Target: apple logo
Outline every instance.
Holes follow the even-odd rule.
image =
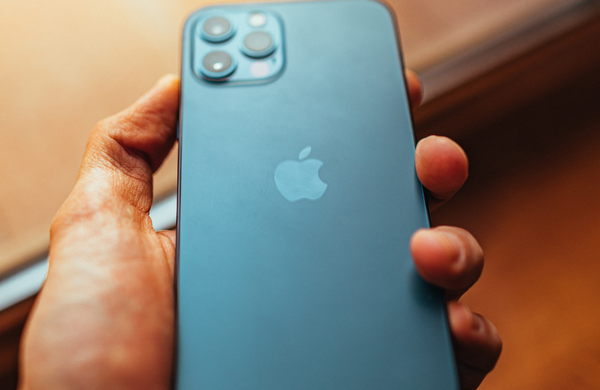
[[[274,178],[276,186],[285,199],[291,202],[295,202],[302,199],[317,200],[323,195],[328,185],[319,178],[318,172],[323,163],[322,161],[315,159],[306,159],[312,150],[309,145],[301,151],[299,155],[299,161],[285,160],[278,165],[275,171]]]

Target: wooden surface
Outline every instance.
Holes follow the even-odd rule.
[[[108,0],[104,1],[79,0],[31,1],[5,0],[0,3],[0,86],[0,159],[0,276],[46,250],[48,242],[48,225],[73,186],[89,132],[97,121],[128,106],[166,72],[178,73],[179,39],[180,29],[186,15],[194,9],[210,3],[206,1],[175,0],[171,1]],[[470,46],[483,42],[499,32],[525,21],[533,15],[577,0],[456,0],[451,2],[440,0],[395,0],[390,2],[398,17],[407,64],[417,70],[425,69]],[[175,188],[175,160],[172,156],[157,175],[155,193],[160,194]]]

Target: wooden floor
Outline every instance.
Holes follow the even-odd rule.
[[[489,317],[497,326],[503,337],[505,347],[497,368],[484,383],[482,390],[521,389],[526,390],[600,389],[600,108],[600,68],[591,73],[581,75],[577,81],[556,90],[544,98],[507,115],[486,129],[487,134],[472,136],[461,142],[471,157],[472,174],[465,188],[456,198],[433,214],[433,223],[456,225],[469,229],[478,238],[486,253],[486,265],[481,281],[464,298],[474,309]]]

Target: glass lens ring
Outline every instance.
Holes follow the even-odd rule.
[[[224,42],[233,36],[234,32],[233,25],[225,18],[217,16],[208,19],[203,23],[201,31],[201,35],[203,39],[209,42],[216,43]]]
[[[248,34],[244,39],[242,49],[245,54],[249,56],[254,58],[258,58],[265,57],[269,55],[275,50],[275,46],[273,40],[271,36],[268,32],[262,31],[255,31]]]
[[[234,59],[227,53],[223,51],[212,51],[205,55],[202,61],[202,66],[201,73],[209,78],[217,79],[226,77],[232,74],[236,66]]]

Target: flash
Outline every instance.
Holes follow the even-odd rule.
[[[266,15],[262,13],[258,12],[256,12],[251,14],[249,20],[249,24],[254,27],[260,27],[265,25],[267,20]]]
[[[266,77],[270,72],[270,68],[269,64],[265,61],[256,61],[251,65],[250,69],[250,73],[255,77],[262,78],[262,77]]]

